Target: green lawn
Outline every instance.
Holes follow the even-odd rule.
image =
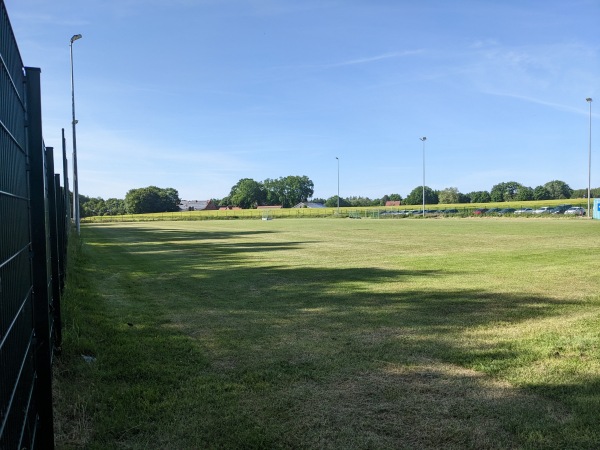
[[[57,442],[59,448],[203,449],[207,448],[466,449],[521,448],[600,449],[600,222],[588,220],[518,219],[444,219],[418,220],[278,219],[270,221],[222,221],[103,224],[82,226],[82,243],[70,262],[67,296],[64,300],[65,338],[63,353],[56,366]],[[96,358],[87,363],[81,355]]]

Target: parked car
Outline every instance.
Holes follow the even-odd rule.
[[[473,212],[474,215],[481,215],[485,214],[488,210],[489,209],[483,208],[479,208],[474,211]]]
[[[546,206],[544,207],[542,207],[533,211],[534,214],[548,214],[552,212],[553,209],[554,211],[554,207]]]
[[[514,211],[514,214],[532,214],[534,210],[531,208],[522,208]]]
[[[515,213],[516,209],[514,208],[504,208],[500,210],[496,213],[500,215],[509,214]]]
[[[564,212],[564,214],[569,214],[582,216],[586,215],[586,210],[582,207],[571,207]]]
[[[487,210],[485,214],[487,215],[494,214],[498,214],[501,209],[502,208],[491,208]]]
[[[562,204],[552,209],[551,213],[554,214],[564,214],[564,212],[572,207],[572,205],[568,204]]]

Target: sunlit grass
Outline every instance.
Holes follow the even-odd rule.
[[[59,447],[70,448],[596,448],[600,443],[597,421],[600,404],[600,246],[597,222],[582,220],[314,220],[170,222],[83,226],[83,249],[73,262],[65,305],[65,346],[58,368]],[[94,356],[92,364],[82,360],[81,354]]]

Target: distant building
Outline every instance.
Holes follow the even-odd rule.
[[[386,201],[385,206],[388,207],[400,206],[401,205],[401,201]]]
[[[257,206],[257,209],[281,209],[284,207],[281,205],[273,205],[269,206]]]
[[[217,210],[217,206],[210,200],[199,201],[197,200],[182,200],[179,206],[180,210],[185,211],[196,211],[213,210]]]
[[[292,208],[325,208],[325,206],[324,205],[320,203],[310,202],[301,202],[296,205]]]

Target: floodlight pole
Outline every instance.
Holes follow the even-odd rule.
[[[587,217],[591,219],[590,212],[591,185],[591,156],[592,124],[592,98],[587,97],[586,100],[589,104],[589,139],[588,162],[588,181],[587,204]]]
[[[425,217],[425,142],[427,138],[423,137],[419,139],[423,142],[423,193],[422,191],[423,197],[423,207],[422,216]]]
[[[337,213],[339,216],[340,210],[340,188],[339,190],[340,182],[340,176],[339,161],[339,157],[336,157],[337,163]]]
[[[77,161],[76,138],[76,127],[77,121],[75,117],[75,107],[74,84],[73,57],[73,42],[82,38],[82,34],[72,35],[70,42],[70,51],[71,73],[72,108],[72,114],[73,154],[73,197],[74,195],[73,204],[73,218],[75,222],[77,234],[80,234],[80,212],[79,203],[78,182]]]

